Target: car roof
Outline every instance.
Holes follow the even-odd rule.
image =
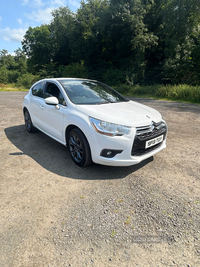
[[[73,80],[82,81],[82,80],[89,81],[93,81],[97,82],[97,80],[88,79],[82,78],[73,78],[65,77],[67,78],[63,77],[61,78],[57,77],[59,78],[46,78],[42,80],[47,81],[52,81],[50,80],[55,81],[60,81],[64,80],[75,81]]]

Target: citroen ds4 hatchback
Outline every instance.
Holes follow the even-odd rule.
[[[160,113],[154,109],[125,98],[113,89],[105,84],[92,80],[69,78],[52,78],[38,81],[31,87],[23,102],[23,112],[27,131],[31,133],[39,130],[61,143],[69,148],[70,155],[75,163],[80,166],[86,166],[93,162],[98,164],[114,166],[128,166],[136,164],[152,156],[166,147],[167,126]]]

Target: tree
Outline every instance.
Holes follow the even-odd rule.
[[[22,44],[23,51],[25,52],[28,57],[29,70],[34,72],[35,73],[41,69],[43,65],[48,64],[53,60],[52,49],[52,39],[50,31],[48,25],[41,25],[43,26],[32,28],[31,26],[27,31],[23,39]]]
[[[25,74],[27,71],[27,60],[26,56],[22,50],[23,49],[19,48],[18,49],[14,51],[15,55],[14,58],[15,62],[17,65],[16,64],[16,68],[21,74]]]
[[[195,59],[195,55],[193,58],[191,51],[195,51],[194,46],[194,30],[199,27],[200,19],[199,15],[200,9],[200,2],[196,0],[176,0],[172,1],[168,1],[163,4],[164,15],[163,16],[164,23],[163,24],[163,29],[165,36],[165,63],[164,67],[165,71],[165,76],[173,82],[177,83],[183,81],[187,83],[188,82],[186,76],[190,79],[191,73],[195,72],[193,61]]]
[[[49,25],[44,25],[34,28],[29,28],[24,37],[23,43],[23,51],[28,58],[27,61],[29,71],[35,74],[38,73],[43,77],[50,76],[70,75],[68,73],[76,73],[76,77],[80,66],[86,72],[88,77],[104,81],[105,80],[117,84],[126,82],[130,84],[176,83],[180,82],[193,83],[199,83],[199,64],[200,50],[199,46],[200,4],[199,0],[88,0],[82,2],[80,7],[75,14],[67,7],[58,8],[52,12],[53,18]],[[21,68],[21,72],[26,70],[22,67],[26,60],[19,50],[20,60],[17,54],[16,59],[8,58],[5,50],[0,58],[0,66],[6,66],[7,69],[13,70]]]
[[[75,25],[75,14],[71,11],[70,11],[68,7],[64,7],[56,9],[52,13],[53,19],[49,25],[49,29],[51,33],[53,52],[53,63],[57,62],[62,65],[66,65],[70,64],[73,60],[71,56],[71,52],[73,48],[72,39],[73,41],[73,36]]]

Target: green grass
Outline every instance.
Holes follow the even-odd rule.
[[[16,85],[14,84],[5,84],[7,85],[3,84],[0,84],[0,91],[28,91],[29,89],[22,87],[16,87]]]
[[[112,230],[112,232],[110,236],[112,237],[116,235],[118,233],[114,230]]]
[[[179,84],[181,85],[169,85],[165,86],[165,85],[143,86],[138,86],[120,85],[114,88],[122,94],[127,96],[136,97],[144,97],[162,99],[177,101],[180,101],[192,103],[196,103],[200,104],[200,86],[191,86],[183,84]]]

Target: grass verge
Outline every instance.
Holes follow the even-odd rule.
[[[0,84],[0,91],[28,91],[29,89],[22,87],[16,87],[16,85],[14,84],[5,84],[7,85],[3,84]]]
[[[184,85],[169,85],[165,86],[165,85],[143,86],[134,86],[124,85],[116,86],[115,89],[124,95],[134,97],[144,97],[161,99],[177,101],[182,101],[192,103],[196,103],[200,104],[200,86],[191,86],[183,84]]]

